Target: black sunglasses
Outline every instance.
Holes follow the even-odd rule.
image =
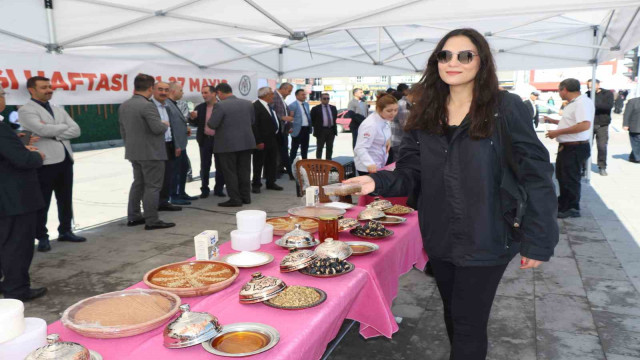
[[[320,99],[324,100],[330,100],[330,98],[326,97],[324,97]]]
[[[468,64],[472,62],[474,56],[478,56],[477,54],[469,50],[465,50],[457,53],[454,53],[448,50],[442,50],[436,54],[436,58],[439,63],[444,64],[449,63],[452,59],[454,54],[457,54],[458,61],[462,64]]]

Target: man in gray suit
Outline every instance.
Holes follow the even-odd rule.
[[[58,211],[59,224],[58,229],[58,241],[83,242],[87,239],[76,235],[72,232],[72,225],[73,213],[72,208],[73,188],[73,152],[71,148],[70,140],[79,137],[81,133],[80,128],[64,109],[50,104],[53,93],[52,85],[48,78],[37,76],[28,79],[27,88],[31,96],[31,100],[19,109],[19,118],[24,129],[40,137],[38,148],[45,156],[44,165],[38,169],[39,183],[46,206],[39,211],[36,229],[36,237],[38,241],[38,251],[43,252],[51,250],[47,226],[47,216],[53,192],[55,194]]]
[[[250,101],[238,98],[233,95],[231,86],[226,83],[222,83],[217,86],[218,96],[221,100],[214,108],[211,117],[208,121],[208,126],[216,132],[216,139],[213,152],[219,155],[220,163],[230,199],[217,205],[225,207],[239,207],[251,203],[250,193],[251,157],[252,151],[257,148],[252,128],[255,121],[254,107]]]
[[[182,149],[182,142],[185,137],[181,132],[176,129],[180,127],[179,121],[175,116],[171,117],[169,115],[168,95],[169,91],[169,84],[165,82],[156,82],[153,88],[153,94],[152,101],[155,105],[162,121],[169,121],[169,127],[165,133],[165,144],[167,156],[165,163],[165,167],[163,184],[160,193],[160,203],[158,209],[160,211],[181,211],[182,207],[175,205],[171,203],[170,191],[175,173],[176,160],[180,157]]]
[[[187,124],[187,118],[189,115],[189,111],[187,103],[181,100],[184,94],[182,85],[178,82],[169,82],[168,107],[170,119],[175,118],[181,120],[174,129],[181,132],[180,137],[183,142],[184,147],[181,147],[181,153],[176,162],[175,174],[173,180],[174,182],[171,188],[171,199],[172,203],[177,204],[189,205],[191,201],[199,199],[198,197],[189,196],[186,192],[186,185],[187,177],[190,167],[190,161],[187,152],[188,138],[191,132]]]
[[[183,163],[186,159],[186,148],[188,141],[186,121],[182,113],[176,104],[174,99],[171,98],[172,95],[171,84],[166,84],[167,92],[162,103],[164,106],[170,122],[170,133],[172,138],[173,149],[167,150],[173,152],[174,157],[172,168],[166,168],[165,173],[168,178],[165,178],[165,183],[161,192],[161,206],[163,206],[164,195],[169,196],[171,204],[176,205],[191,205],[190,200],[182,199],[178,190],[179,184],[179,176],[182,171]],[[156,87],[163,88],[165,83],[156,83]],[[162,95],[154,93],[154,102],[161,101],[155,97]],[[174,86],[173,95],[176,98],[176,90]],[[174,83],[174,85],[180,87],[179,83]],[[168,153],[168,157],[171,158],[172,153]],[[188,167],[188,164],[183,165]]]
[[[640,163],[640,98],[636,98],[629,100],[625,108],[623,118],[623,129],[629,133],[632,150],[629,156],[629,161],[633,163]]]
[[[145,230],[152,230],[172,227],[176,224],[160,221],[158,216],[159,193],[162,186],[165,163],[167,156],[165,144],[165,133],[170,123],[162,121],[155,105],[150,100],[154,83],[154,78],[145,74],[138,74],[134,81],[134,96],[119,107],[119,116],[120,132],[125,144],[125,158],[132,163],[134,179],[130,190],[128,208],[128,226],[133,226],[145,224]],[[144,218],[139,207],[142,200],[144,211]]]

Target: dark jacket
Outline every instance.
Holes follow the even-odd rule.
[[[601,91],[596,93],[595,104],[595,113],[594,124],[596,125],[605,126],[611,124],[611,112],[614,105],[614,98],[613,94],[610,90],[604,89],[600,89]],[[590,97],[590,90],[585,93]]]
[[[488,266],[508,263],[516,253],[537,260],[548,261],[559,238],[556,219],[557,203],[552,177],[553,169],[547,151],[535,134],[527,108],[518,96],[504,93],[500,101],[500,112],[510,128],[515,159],[529,198],[527,209],[522,225],[524,239],[522,243],[509,243],[508,236],[511,228],[502,215],[500,188],[503,171],[508,171],[504,162],[499,133],[496,129],[488,139],[472,140],[468,135],[469,119],[465,120],[453,135],[450,143],[445,136],[429,134],[421,130],[406,131],[400,149],[401,155],[394,172],[383,171],[370,175],[376,182],[375,192],[385,196],[407,196],[410,190],[419,193],[418,206],[419,221],[425,250],[430,257],[451,262],[459,266]]]
[[[630,100],[629,100],[624,111],[623,120],[623,126],[629,127],[629,133],[640,133],[640,98],[635,98]]]
[[[38,180],[37,169],[42,166],[43,161],[39,153],[27,150],[21,141],[11,128],[5,123],[0,121],[0,217],[6,217],[29,213],[40,209],[44,207],[44,203]]]
[[[276,126],[271,115],[260,101],[261,100],[257,100],[253,103],[255,115],[255,123],[253,128],[256,144],[263,143],[267,147],[273,147],[277,146],[277,130]]]
[[[322,104],[314,106],[311,110],[310,113],[314,136],[318,135],[323,127],[323,121]],[[337,128],[336,124],[337,114],[337,110],[335,106],[329,105],[330,110],[332,118],[332,123],[331,127],[333,131],[331,132],[337,136]]]
[[[200,145],[205,138],[213,138],[213,136],[209,136],[204,133],[204,127],[208,119],[206,119],[206,108],[207,104],[203,102],[195,107],[194,111],[197,111],[197,115],[196,119],[189,119],[189,123],[197,127],[196,138],[197,141]]]
[[[528,99],[524,101],[524,102],[529,112],[530,116],[530,117],[533,121],[535,127],[537,127],[539,123],[539,112],[536,104],[531,102],[533,101],[529,99]],[[534,105],[535,107],[535,112],[534,109]]]
[[[352,133],[357,132],[358,129],[360,125],[365,119],[365,117],[359,114],[358,114],[351,110],[349,110],[344,116],[344,118],[350,118],[351,120],[349,126],[350,130]]]

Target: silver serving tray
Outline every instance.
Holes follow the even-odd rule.
[[[370,242],[362,241],[347,241],[346,244],[349,245],[353,245],[364,246],[369,248],[369,251],[363,252],[357,252],[353,251],[351,255],[356,256],[365,255],[371,253],[378,250],[379,246],[376,244]]]
[[[395,225],[403,223],[407,221],[407,218],[399,216],[390,215],[386,215],[385,217],[378,219],[374,220],[383,224],[384,225]],[[394,220],[389,220],[389,219],[393,219]]]
[[[288,212],[290,215],[297,216],[316,218],[327,215],[341,216],[345,214],[347,210],[328,206],[319,205],[315,206],[302,206],[289,209]]]
[[[279,342],[280,338],[279,332],[273,327],[264,324],[247,322],[245,323],[235,323],[227,325],[223,325],[223,330],[214,338],[204,342],[202,345],[205,350],[216,355],[228,357],[242,357],[249,356],[264,352],[271,349]],[[258,350],[252,352],[233,354],[222,352],[214,348],[211,344],[216,338],[225,334],[239,331],[252,331],[262,333],[270,339],[269,343],[264,347]]]
[[[275,241],[276,246],[277,245],[287,249],[291,249],[293,248],[300,249],[311,248],[316,246],[320,244],[320,241],[317,239],[314,240],[314,242],[306,246],[296,246],[286,245],[284,241],[282,241],[282,238]]]

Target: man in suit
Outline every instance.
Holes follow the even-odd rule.
[[[133,169],[133,182],[130,189],[128,205],[128,226],[135,226],[145,224],[145,230],[152,230],[172,227],[176,224],[159,220],[158,215],[159,194],[163,184],[165,165],[167,154],[165,143],[165,135],[170,123],[161,119],[156,106],[150,99],[153,92],[154,78],[145,74],[138,74],[134,81],[134,94],[132,98],[124,102],[119,108],[119,123],[121,135],[125,145],[125,158],[131,162]],[[141,212],[140,207],[141,200],[144,208],[144,218]]]
[[[539,114],[538,109],[536,103],[536,99],[537,101],[539,97],[539,93],[536,91],[530,93],[530,98],[524,101],[534,125],[534,129],[538,127],[539,121]]]
[[[598,152],[597,157],[597,162],[599,170],[599,174],[602,176],[607,176],[608,174],[606,170],[607,164],[607,150],[609,135],[609,125],[611,122],[611,112],[614,105],[614,99],[613,92],[609,90],[600,88],[600,81],[596,78],[595,90],[596,88],[595,105],[595,117],[593,131]],[[587,83],[588,88],[592,89],[591,78]],[[591,89],[585,93],[591,98]]]
[[[276,114],[280,122],[279,132],[278,137],[280,154],[278,168],[280,172],[289,174],[290,180],[295,180],[292,173],[291,164],[289,161],[289,135],[292,131],[292,123],[293,119],[287,106],[285,100],[291,93],[293,89],[293,85],[286,82],[280,85],[278,90],[275,93],[273,107]]]
[[[175,135],[175,142],[181,150],[180,154],[176,159],[174,172],[171,183],[170,191],[171,203],[178,205],[190,205],[192,200],[197,200],[199,197],[192,197],[186,194],[186,186],[187,174],[189,170],[190,161],[187,155],[187,150],[189,131],[184,113],[179,107],[178,101],[183,97],[183,89],[181,84],[177,82],[170,82],[169,87],[168,100],[166,101],[167,109],[172,126],[173,132]]]
[[[313,134],[317,140],[316,158],[321,160],[324,145],[326,144],[326,159],[331,161],[334,140],[337,135],[337,128],[336,124],[337,114],[337,110],[335,106],[329,104],[330,96],[328,93],[321,93],[321,104],[317,105],[311,109],[311,117],[313,129]]]
[[[278,138],[280,123],[271,105],[275,96],[274,91],[269,87],[263,87],[258,90],[258,99],[253,104],[255,116],[254,133],[256,140],[257,148],[253,153],[253,172],[252,193],[259,193],[262,185],[261,178],[263,167],[266,180],[266,188],[272,190],[276,190],[280,191],[284,189],[276,184],[277,159],[279,154],[279,146]]]
[[[214,154],[219,154],[221,167],[226,184],[230,200],[217,204],[223,207],[239,207],[243,204],[251,204],[250,196],[251,157],[252,151],[257,147],[252,129],[255,119],[253,104],[249,100],[240,99],[233,95],[231,86],[226,83],[222,83],[217,86],[218,95],[220,100],[214,108],[211,117],[206,124],[216,132],[216,140],[214,144]]]
[[[19,111],[19,118],[24,130],[30,131],[41,138],[38,143],[38,147],[45,156],[44,165],[38,169],[39,184],[46,206],[39,211],[36,233],[36,237],[39,241],[38,251],[43,252],[51,250],[47,226],[47,217],[52,195],[55,192],[58,211],[59,224],[58,229],[58,241],[83,242],[87,239],[76,235],[72,232],[72,225],[73,213],[72,209],[73,167],[73,154],[69,140],[79,137],[81,133],[80,128],[63,108],[53,106],[49,103],[53,94],[50,80],[44,77],[36,76],[29,79],[26,84],[32,98]]]
[[[169,126],[164,135],[167,158],[165,161],[164,175],[162,187],[159,196],[159,202],[158,211],[181,211],[183,207],[175,205],[176,203],[187,204],[178,199],[174,199],[174,203],[172,204],[170,195],[174,176],[175,175],[177,159],[180,157],[184,140],[185,141],[186,135],[182,135],[181,131],[177,130],[180,128],[179,120],[174,116],[169,115],[168,95],[169,91],[169,84],[165,82],[156,82],[153,88],[153,94],[152,101],[155,105],[162,121],[168,122]]]
[[[367,118],[369,114],[369,110],[368,105],[364,99],[364,93],[362,89],[358,88],[354,88],[352,92],[353,98],[348,104],[348,112],[346,117],[351,118],[350,126],[350,130],[352,134],[352,147],[355,148],[358,133],[358,129],[361,123]]]
[[[631,147],[631,151],[628,160],[633,163],[640,163],[640,98],[635,98],[630,100],[629,100],[624,110],[623,119],[623,130],[629,132],[629,135]]]
[[[209,183],[210,171],[213,157],[216,170],[215,175],[214,195],[221,197],[225,197],[224,190],[224,179],[219,162],[219,155],[213,153],[215,138],[215,131],[209,128],[206,123],[211,116],[214,107],[218,101],[216,96],[217,92],[215,86],[206,85],[202,87],[201,94],[205,102],[198,105],[191,114],[191,123],[197,127],[196,139],[199,145],[201,166],[200,165],[201,189],[201,193],[200,198],[206,198],[210,195]]]
[[[4,276],[0,289],[5,298],[9,298],[27,301],[43,296],[47,291],[45,287],[33,289],[30,286],[29,268],[33,257],[34,248],[33,241],[35,237],[39,211],[45,206],[38,179],[37,169],[42,166],[45,155],[34,147],[25,147],[13,130],[4,122],[0,121],[0,178],[0,277]],[[4,101],[0,106],[0,111],[4,110]]]
[[[309,109],[309,105],[306,101],[307,95],[304,89],[298,89],[295,93],[296,101],[292,102],[288,107],[293,114],[294,119],[292,125],[294,130],[291,132],[292,142],[289,160],[290,167],[292,165],[297,153],[299,148],[301,148],[301,155],[302,159],[307,159],[310,135],[312,131],[311,120]]]

